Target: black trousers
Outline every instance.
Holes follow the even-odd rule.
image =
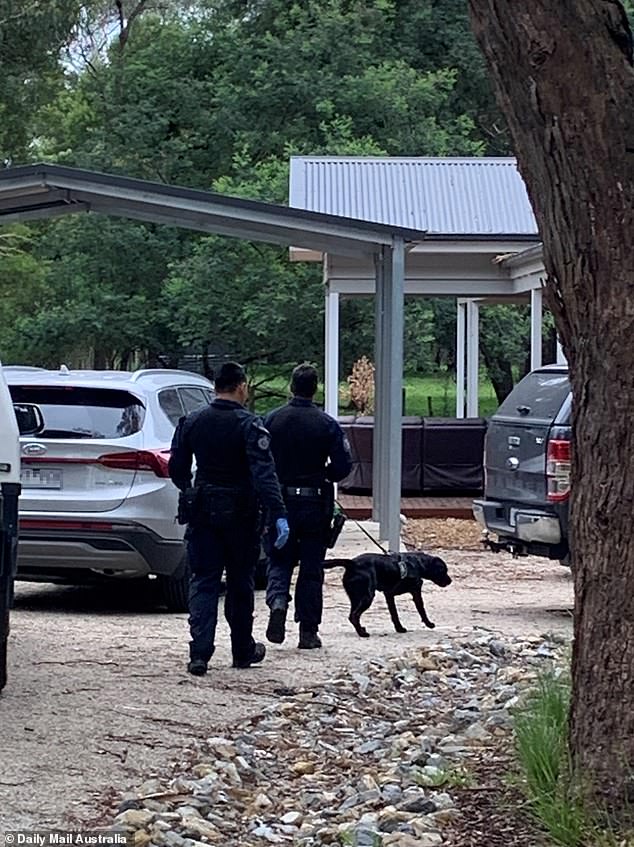
[[[226,593],[224,611],[230,628],[233,660],[241,661],[251,658],[254,647],[254,640],[252,636],[254,605],[254,574],[259,554],[260,544],[256,518],[251,517],[242,521],[236,520],[219,527],[201,526],[190,527],[188,531],[188,552],[191,571],[189,602],[190,657],[208,662],[214,652],[220,588],[223,571],[226,575]]]
[[[331,513],[331,502],[315,498],[291,497],[286,501],[290,533],[288,542],[279,551],[270,546],[266,601],[270,607],[275,600],[291,601],[290,589],[293,572],[298,564],[299,569],[294,598],[295,618],[306,630],[316,632],[321,624],[323,604],[323,564],[327,547],[327,534]]]

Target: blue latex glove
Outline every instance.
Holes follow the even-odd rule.
[[[276,522],[277,537],[274,543],[274,547],[277,549],[281,549],[287,542],[289,537],[289,531],[290,533],[288,522],[286,518],[279,518]]]

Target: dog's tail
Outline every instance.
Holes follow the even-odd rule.
[[[323,565],[324,569],[332,569],[338,567],[342,567],[347,568],[353,564],[353,559],[334,558],[332,559],[326,559]]]

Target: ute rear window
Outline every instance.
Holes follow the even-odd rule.
[[[523,378],[508,396],[497,411],[496,416],[519,419],[526,418],[536,419],[551,422],[555,419],[570,391],[570,385],[568,375],[560,372],[536,371]]]
[[[41,410],[44,421],[44,430],[37,435],[41,438],[66,438],[107,439],[122,438],[140,431],[146,410],[140,400],[127,392],[120,390],[65,386],[56,387],[40,386],[10,386],[10,392],[14,403],[29,403],[37,405]]]

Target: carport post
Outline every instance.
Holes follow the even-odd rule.
[[[530,353],[531,369],[532,371],[542,366],[542,335],[543,313],[543,296],[541,286],[540,288],[532,289],[530,293],[531,319]]]
[[[465,414],[465,371],[466,339],[466,302],[458,298],[457,303],[456,326],[456,418],[464,418]]]
[[[392,247],[383,247],[376,261],[376,347],[375,423],[373,459],[373,491],[375,502],[378,493],[378,501],[375,505],[374,517],[379,520],[379,535],[382,540],[387,540],[390,551],[397,552],[400,548],[400,513],[402,465],[402,397],[404,305],[405,251],[403,239],[395,238]]]
[[[331,291],[327,281],[326,284],[325,307],[325,352],[324,389],[325,411],[337,420],[338,414],[339,372],[339,292]]]
[[[467,303],[467,327],[466,366],[467,370],[466,383],[467,388],[466,399],[466,417],[477,417],[479,410],[479,307],[478,301],[470,300]]]
[[[387,538],[390,552],[399,552],[401,528],[400,518],[402,467],[402,400],[404,345],[404,299],[405,277],[405,246],[402,238],[394,238],[389,257],[391,269],[386,300],[387,327],[390,340],[389,354],[386,360],[389,388],[388,397],[387,432],[385,437],[387,449],[386,465],[387,485]]]
[[[385,479],[382,448],[384,435],[386,383],[386,370],[384,366],[384,349],[386,344],[385,315],[385,300],[387,287],[385,281],[388,271],[386,267],[385,248],[375,255],[375,350],[374,355],[375,367],[373,445],[372,514],[373,520],[379,523],[379,531],[381,538],[386,539],[382,532],[385,526],[385,510],[386,502]]]

